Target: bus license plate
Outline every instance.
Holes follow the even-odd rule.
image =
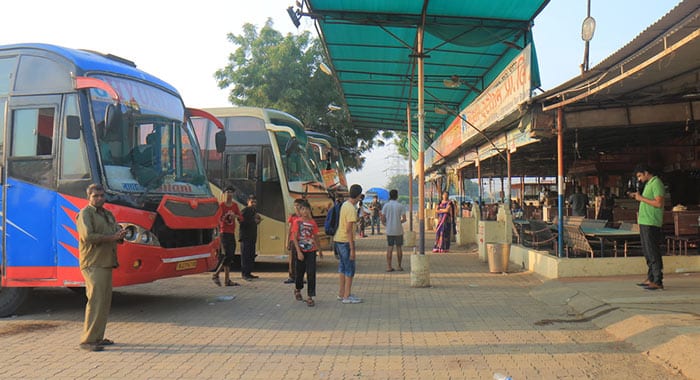
[[[178,262],[176,266],[176,270],[178,271],[183,270],[187,270],[196,268],[197,264],[197,260],[189,260],[191,261],[186,261]]]

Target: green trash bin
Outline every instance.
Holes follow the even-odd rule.
[[[492,273],[505,273],[508,271],[508,267],[510,252],[510,244],[506,243],[487,243],[486,245],[489,270]]]

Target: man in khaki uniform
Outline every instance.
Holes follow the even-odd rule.
[[[87,301],[83,331],[81,338],[80,348],[89,351],[102,351],[105,345],[115,344],[111,340],[103,338],[111,305],[112,295],[112,270],[118,266],[116,251],[116,244],[123,241],[126,231],[121,229],[112,213],[104,208],[105,198],[104,188],[98,184],[91,184],[87,189],[89,204],[79,212],[77,219],[77,228],[79,236],[79,260],[81,272],[85,280]]]

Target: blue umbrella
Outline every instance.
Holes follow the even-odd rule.
[[[389,191],[383,188],[377,187],[372,187],[366,191],[365,202],[372,201],[374,196],[377,195],[379,200],[382,201],[388,201],[389,199]]]

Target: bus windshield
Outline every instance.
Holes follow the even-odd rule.
[[[211,195],[204,171],[200,163],[198,147],[191,124],[185,121],[185,112],[183,104],[178,97],[162,90],[139,82],[107,76],[98,76],[116,89],[123,101],[119,104],[113,104],[103,91],[98,89],[91,89],[91,104],[93,116],[97,124],[95,129],[98,153],[105,178],[105,182],[109,189],[116,192],[130,193]]]
[[[320,175],[311,165],[311,160],[306,149],[306,146],[302,146],[289,132],[275,131],[274,135],[280,150],[282,166],[287,178],[289,190],[295,192],[325,192],[325,188],[321,184]],[[316,185],[307,189],[305,185],[311,182]]]
[[[347,183],[345,177],[345,168],[340,151],[336,147],[331,145],[328,141],[323,140],[319,142],[315,138],[308,144],[308,154],[312,159],[312,163],[317,169],[324,181],[324,185],[329,188],[336,188],[340,190],[347,190]]]

